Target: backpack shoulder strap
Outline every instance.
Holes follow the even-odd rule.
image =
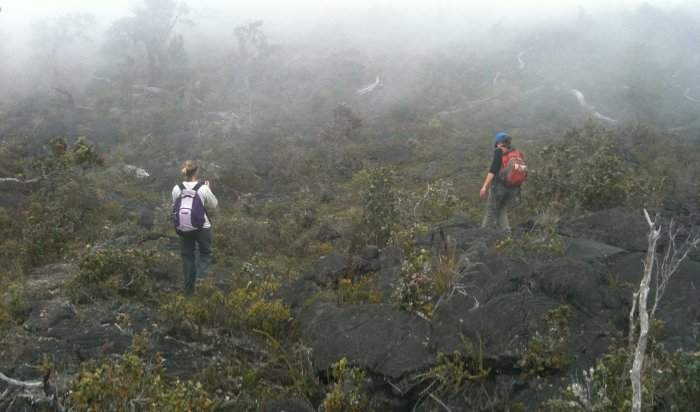
[[[179,184],[178,182],[178,186],[182,192],[183,191],[186,189],[183,183],[181,181]]]
[[[203,183],[202,182],[198,182],[193,188],[193,189],[196,193],[200,187],[201,188],[203,185]],[[205,207],[204,210],[204,212],[207,219],[210,219],[209,216],[208,212]],[[199,196],[202,202],[203,207],[204,205],[204,200],[201,196],[201,195]]]

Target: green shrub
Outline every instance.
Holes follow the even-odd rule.
[[[23,288],[18,283],[3,284],[0,281],[0,286],[3,286],[2,291],[0,294],[0,327],[6,326],[10,326],[21,323],[26,314],[29,307]]]
[[[80,273],[66,285],[68,295],[75,302],[83,303],[118,296],[151,296],[155,291],[155,284],[148,274],[148,269],[152,267],[155,257],[155,252],[151,250],[106,248],[88,255],[81,260],[79,264]]]
[[[382,245],[386,243],[390,235],[399,225],[399,216],[397,206],[397,192],[394,182],[396,175],[394,171],[388,168],[381,167],[373,170],[369,173],[368,180],[368,186],[363,198],[363,211],[361,221],[361,226],[358,231],[354,234],[358,244],[362,246],[367,243]]]
[[[163,359],[157,354],[150,363],[145,362],[140,356],[132,352],[128,352],[118,361],[108,361],[96,367],[82,366],[78,376],[71,382],[71,391],[64,405],[70,408],[83,411],[103,411],[107,410],[120,411],[150,411],[154,412],[167,411],[206,411],[213,410],[215,405],[201,385],[190,382],[185,383],[168,375],[163,365]]]
[[[232,326],[241,325],[251,329],[260,330],[272,336],[277,338],[293,324],[293,319],[287,305],[283,304],[281,300],[277,299],[273,300],[268,299],[269,294],[278,288],[277,284],[265,282],[259,285],[251,285],[245,288],[239,288],[232,291],[226,300],[226,306],[230,314],[230,321]]]
[[[334,292],[335,301],[340,304],[351,306],[366,303],[378,303],[381,301],[381,297],[371,284],[370,276],[361,276],[354,280],[350,278],[343,278],[339,280],[337,289]]]
[[[560,255],[564,255],[566,246],[564,239],[559,233],[558,229],[560,216],[557,210],[557,205],[551,205],[538,215],[533,228],[524,235],[521,243],[523,250],[536,253],[556,253]]]
[[[94,145],[87,140],[85,136],[79,136],[73,144],[72,148],[65,138],[61,137],[56,137],[50,140],[46,147],[47,155],[34,159],[30,167],[31,173],[43,176],[48,176],[62,173],[77,168],[84,170],[104,166],[106,161],[105,157],[100,155]]]
[[[582,210],[592,210],[629,205],[639,206],[635,203],[643,200],[637,195],[640,191],[650,195],[649,188],[658,192],[663,177],[650,174],[636,161],[634,156],[638,151],[635,143],[628,135],[603,130],[589,122],[584,129],[571,129],[564,137],[562,142],[545,147],[537,154],[543,163],[530,168],[527,189],[528,197],[533,200],[532,204],[542,210],[550,203],[556,202],[562,205],[562,209],[569,213],[576,213]],[[624,152],[621,147],[627,148]]]
[[[75,240],[75,234],[82,224],[82,220],[87,210],[84,201],[87,193],[79,182],[73,181],[58,186],[49,191],[41,191],[35,194],[32,201],[24,212],[26,225],[24,232],[24,254],[26,263],[31,266],[51,262],[62,257],[71,249],[71,242]]]
[[[413,312],[424,318],[432,318],[434,311],[443,299],[449,299],[456,290],[461,287],[459,283],[457,267],[459,259],[454,246],[445,243],[444,254],[422,249],[418,252],[411,252],[408,258],[403,260],[397,281],[397,285],[392,295],[397,308]]]
[[[105,157],[99,155],[94,145],[88,142],[84,136],[80,136],[74,144],[73,151],[73,159],[76,164],[84,169],[96,166],[104,166],[106,161]]]
[[[435,302],[435,281],[432,275],[432,269],[430,256],[427,250],[423,249],[418,253],[413,253],[406,259],[402,263],[396,288],[392,296],[395,300],[397,308],[414,312],[423,317],[428,318],[432,318]]]
[[[431,368],[427,375],[430,378],[435,379],[438,383],[435,392],[440,393],[449,392],[456,393],[468,382],[483,380],[490,375],[490,368],[484,368],[482,355],[480,350],[479,356],[463,355],[459,351],[455,351],[452,355],[446,355],[442,352],[438,353],[438,365]]]
[[[264,217],[253,217],[249,216],[239,208],[232,208],[228,209],[224,207],[217,214],[212,231],[214,244],[217,250],[217,263],[223,265],[236,265],[250,259],[257,253],[268,255],[272,254],[282,246],[280,237],[276,232],[273,222]]]
[[[212,284],[205,282],[197,286],[194,297],[177,296],[163,305],[160,311],[165,323],[173,332],[180,333],[193,331],[200,335],[204,328],[224,329],[229,328],[244,328],[249,331],[258,330],[273,337],[278,338],[291,328],[294,322],[288,306],[278,299],[269,299],[270,294],[279,287],[275,282],[263,281],[258,284],[251,283],[245,287],[238,287],[232,290],[229,294],[225,294]]]
[[[504,239],[495,242],[494,249],[499,252],[507,252],[513,250],[519,250],[535,254],[544,254],[555,253],[559,255],[564,255],[566,250],[566,245],[563,237],[558,232],[558,214],[550,209],[539,214],[538,218],[532,228],[521,236],[515,235],[510,235]]]
[[[455,192],[454,183],[449,179],[439,179],[432,183],[428,183],[424,189],[416,192],[403,192],[403,196],[400,197],[400,203],[399,207],[405,216],[404,220],[431,223],[445,220],[461,213],[463,209],[463,207]]]
[[[212,324],[215,317],[208,309],[206,303],[210,303],[215,304],[224,302],[220,292],[217,288],[218,294],[210,295],[206,299],[202,300],[198,289],[196,292],[196,298],[187,297],[181,294],[174,296],[168,296],[166,302],[161,305],[160,313],[163,319],[163,323],[170,332],[179,335],[188,335],[193,333],[200,336],[205,326]]]
[[[673,383],[667,386],[668,390],[663,402],[670,407],[670,410],[676,412],[694,410],[700,403],[700,351],[688,352],[678,351],[672,359],[674,367],[669,372],[673,373],[674,377]]]
[[[0,238],[4,244],[8,240],[17,239],[21,238],[22,232],[21,221],[21,217],[17,210],[13,208],[0,207]]]
[[[538,333],[532,337],[522,358],[518,363],[528,374],[539,375],[543,375],[551,373],[562,372],[568,368],[569,362],[566,351],[570,338],[570,334],[567,317],[569,313],[569,307],[566,305],[562,305],[545,313],[542,318],[548,328],[547,335],[541,335]]]
[[[323,410],[327,412],[361,412],[367,410],[368,402],[367,396],[362,392],[362,388],[365,378],[365,374],[359,367],[349,367],[347,358],[343,358],[331,366],[331,375],[333,382],[331,391],[326,394],[323,403]]]
[[[290,242],[305,231],[310,229],[318,223],[319,219],[319,205],[313,198],[308,188],[301,191],[296,195],[290,212],[284,215],[280,231],[283,238]]]
[[[630,410],[632,393],[629,372],[632,360],[629,348],[620,341],[619,337],[607,353],[603,355],[589,371],[584,371],[581,379],[575,377],[570,385],[562,392],[561,396],[548,401],[547,405],[551,411],[615,411]],[[644,410],[660,410],[683,411],[694,410],[700,401],[700,353],[680,350],[670,356],[662,346],[653,341],[650,347],[642,374],[642,404]]]

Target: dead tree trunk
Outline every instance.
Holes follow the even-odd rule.
[[[657,226],[658,214],[652,222],[647,211],[643,210],[649,227],[647,254],[644,261],[643,275],[639,288],[634,294],[633,302],[630,314],[630,347],[633,351],[634,356],[630,376],[632,387],[632,412],[640,412],[642,403],[642,376],[650,327],[649,319],[654,316],[661,298],[671,276],[677,269],[679,265],[687,256],[690,250],[700,244],[700,236],[697,232],[687,237],[680,246],[675,243],[680,229],[671,222],[668,228],[668,244],[662,257],[656,254],[656,245],[661,233],[661,228]],[[647,303],[652,277],[654,278],[655,286],[654,300],[651,310],[647,310]],[[635,341],[634,332],[638,324],[639,328],[639,334]]]

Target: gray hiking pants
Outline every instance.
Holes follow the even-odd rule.
[[[519,188],[510,188],[497,181],[492,184],[488,195],[486,212],[482,224],[482,228],[492,228],[496,227],[510,232],[510,227],[507,215],[507,207],[510,205],[517,195]]]
[[[212,237],[210,228],[205,228],[189,232],[182,232],[178,233],[180,241],[180,250],[181,254],[184,278],[184,287],[185,295],[193,295],[196,276],[203,277],[207,276],[212,259]],[[199,255],[197,260],[195,248],[198,244]]]

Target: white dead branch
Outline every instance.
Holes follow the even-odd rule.
[[[357,94],[362,95],[366,94],[371,92],[380,85],[379,75],[377,75],[375,82],[358,90],[357,89]]]
[[[17,183],[26,184],[38,182],[41,178],[35,178],[27,180],[21,180],[17,178],[0,178],[0,182],[13,182]]]
[[[540,86],[524,91],[523,94],[523,95],[527,95],[535,93],[541,90],[543,88]]]
[[[241,116],[237,115],[234,111],[221,111],[219,112],[206,112],[205,114],[219,119],[218,123],[232,123],[236,121],[241,119]]]
[[[21,381],[10,378],[5,375],[0,371],[0,379],[10,385],[24,389],[38,388],[43,386],[43,382],[37,381]]]
[[[56,410],[60,412],[64,412],[65,408],[58,402],[56,395],[56,388],[48,383],[48,374],[45,378],[45,381],[20,381],[9,377],[0,372],[0,381],[5,382],[8,386],[3,393],[0,394],[0,403],[7,407],[7,410],[15,410],[14,405],[16,399],[25,399],[27,403],[34,405],[40,402],[44,403],[48,400],[52,405],[52,410]],[[8,387],[16,387],[26,392],[17,394]],[[13,400],[5,400],[9,396],[13,396]]]
[[[127,173],[131,174],[138,178],[145,178],[150,176],[150,175],[145,169],[132,165],[124,165],[123,170]]]
[[[580,106],[592,112],[592,116],[596,119],[603,121],[610,124],[614,124],[618,121],[602,114],[596,111],[594,106],[592,106],[587,103],[583,94],[580,90],[576,89],[570,89],[570,91],[576,98]]]
[[[134,95],[149,96],[154,95],[158,95],[163,94],[164,90],[158,87],[152,86],[132,85],[132,89],[135,90],[142,92],[140,93],[134,93]]]
[[[529,51],[535,48],[535,46],[528,48],[519,52],[517,56],[518,64],[519,62],[519,69],[522,70],[525,66],[525,64],[523,60],[522,59],[523,55]]]
[[[672,222],[667,227],[668,244],[662,256],[656,254],[656,245],[662,231],[658,221],[658,214],[652,222],[647,210],[643,210],[649,227],[647,251],[644,261],[644,269],[639,288],[633,295],[633,302],[629,317],[630,321],[629,340],[631,350],[634,356],[630,377],[632,385],[632,412],[641,412],[642,388],[641,377],[646,355],[646,350],[650,325],[650,318],[653,318],[670,278],[676,271],[689,252],[700,244],[700,235],[696,232],[688,236],[680,245],[676,244],[680,228]],[[646,309],[652,276],[655,284],[654,299],[651,310]],[[639,328],[639,335],[635,340],[635,331],[638,324]]]
[[[690,96],[691,90],[700,88],[700,86],[696,86],[694,87],[690,87],[686,89],[683,95],[685,98],[691,101],[696,102],[700,102],[700,99]]]
[[[196,159],[197,163],[203,166],[208,170],[218,169],[222,170],[225,169],[221,166],[209,161],[207,161],[200,159]]]
[[[571,93],[576,97],[580,105],[585,108],[591,110],[595,109],[594,108],[593,106],[589,106],[585,100],[585,98],[582,92],[576,89],[570,89]]]
[[[105,77],[101,77],[94,75],[93,76],[93,80],[104,82],[104,83],[109,84],[111,83],[111,81],[110,77],[106,76]]]
[[[493,86],[495,86],[500,76],[501,72],[499,71],[495,76],[493,80]]]
[[[601,120],[610,124],[614,124],[618,122],[616,120],[609,117],[603,115],[596,111],[591,115],[595,118],[599,120]]]
[[[475,100],[468,102],[465,106],[461,106],[456,108],[449,109],[436,113],[436,116],[442,116],[454,114],[462,112],[473,109],[475,107],[480,104],[488,101],[493,98],[484,98],[482,99]]]
[[[238,124],[240,127],[241,121],[244,117],[248,117],[250,120],[250,109],[247,116],[242,116],[232,111],[206,112],[205,113],[208,117],[214,119],[213,124],[219,127],[223,133],[227,134]],[[199,125],[199,122],[196,123]]]

